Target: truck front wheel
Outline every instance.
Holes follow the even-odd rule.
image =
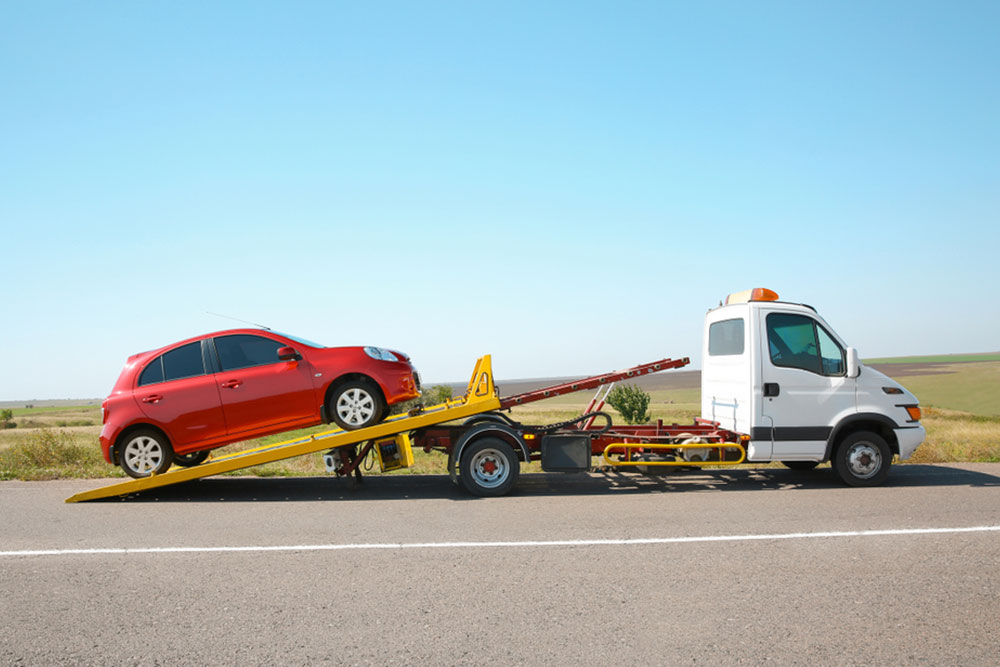
[[[869,431],[858,431],[845,437],[837,449],[833,462],[835,470],[842,481],[851,486],[876,486],[882,484],[888,476],[892,461],[892,453],[884,438],[877,434]]]
[[[505,495],[514,487],[519,473],[519,461],[512,447],[504,440],[489,437],[480,439],[469,445],[462,454],[460,465],[460,480],[467,491],[475,495],[492,497]]]

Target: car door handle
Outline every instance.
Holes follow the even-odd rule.
[[[778,383],[765,383],[763,390],[763,397],[775,397],[779,396],[780,392],[780,387]]]
[[[241,385],[243,381],[237,380],[231,380],[222,383],[221,386],[225,388],[235,389]]]
[[[142,398],[142,402],[147,403],[156,403],[162,400],[164,396],[156,394],[152,394]]]

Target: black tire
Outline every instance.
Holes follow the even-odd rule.
[[[515,485],[519,474],[519,460],[510,444],[499,438],[484,437],[467,446],[461,456],[459,475],[462,484],[468,492],[478,496],[489,497],[501,496],[510,492]]]
[[[158,432],[149,429],[135,430],[126,436],[118,450],[118,465],[131,477],[138,479],[149,477],[153,474],[161,474],[169,469],[174,459],[172,447],[164,436]]]
[[[892,453],[884,438],[877,434],[869,431],[858,431],[847,436],[840,443],[833,458],[834,469],[843,482],[851,486],[876,486],[882,484],[888,476],[892,461]]]
[[[806,471],[811,470],[818,466],[820,462],[812,461],[780,461],[784,466],[792,470],[799,471]]]
[[[364,379],[349,381],[338,386],[331,394],[327,407],[329,415],[338,426],[345,430],[355,430],[372,426],[380,422],[386,413],[386,404],[381,392],[373,382]]]
[[[207,459],[209,454],[209,450],[203,450],[184,454],[174,454],[174,464],[184,467],[191,467],[199,465]]]
[[[671,468],[677,469],[675,466],[637,465],[633,467],[637,472],[645,476],[661,476],[670,474]],[[645,452],[639,455],[639,459],[648,462],[655,462],[674,461],[677,459],[672,455],[665,455],[652,452]]]

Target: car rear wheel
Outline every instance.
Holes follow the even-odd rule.
[[[354,380],[343,384],[336,388],[329,399],[328,410],[334,422],[344,430],[355,430],[372,426],[380,422],[386,411],[386,406],[378,387],[368,380]]]
[[[209,450],[202,450],[185,454],[174,454],[174,463],[180,466],[187,467],[197,466],[206,460],[209,454]]]
[[[126,474],[136,479],[148,477],[154,474],[161,474],[169,469],[173,461],[173,452],[169,443],[163,435],[151,430],[138,430],[129,434],[120,450],[119,459],[119,464]]]

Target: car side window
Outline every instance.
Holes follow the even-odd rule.
[[[165,380],[168,381],[197,376],[205,374],[205,370],[200,341],[176,348],[162,355],[163,363],[163,372]]]
[[[147,365],[140,375],[137,385],[141,386],[163,382],[164,378],[163,371],[162,356],[155,359]]]
[[[280,362],[276,351],[285,344],[265,337],[245,334],[236,335],[224,336],[215,338],[215,343],[221,366],[224,371],[228,371]]]
[[[822,375],[830,376],[843,375],[846,367],[844,351],[828,333],[811,318],[807,316],[787,313],[772,313],[767,316],[767,333],[770,357],[774,366],[797,368]]]

